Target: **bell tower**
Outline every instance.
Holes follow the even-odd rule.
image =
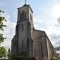
[[[32,31],[33,33],[33,12],[30,6],[31,5],[24,4],[26,5],[21,6],[23,7],[18,8],[18,16],[16,28],[16,34],[15,32],[16,36],[17,40],[16,39],[17,43],[16,53],[18,53],[18,54],[22,52],[26,52],[29,56],[30,57],[34,56],[33,55],[33,36],[32,38],[33,34]]]
[[[38,30],[34,29],[33,22],[33,11],[30,6],[31,5],[27,5],[26,2],[23,6],[18,8],[18,13],[17,22],[15,34],[12,40],[11,49],[11,60],[28,60],[28,59],[33,57],[38,59],[39,60],[49,60],[53,57],[54,53],[54,50],[52,45],[50,41],[45,32],[46,31]]]
[[[21,56],[19,55],[23,54],[28,56],[29,58],[33,56],[34,53],[33,50],[34,52],[33,47],[33,32],[34,28],[33,23],[33,11],[30,6],[31,5],[27,5],[26,2],[23,6],[18,8],[18,13],[17,22],[15,34],[14,38],[12,40],[11,49],[11,53],[12,57],[11,55],[12,60],[20,60],[20,59]]]

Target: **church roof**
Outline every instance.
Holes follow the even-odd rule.
[[[49,39],[45,31],[39,30],[34,29],[34,31],[37,31],[42,33],[42,35],[40,36],[47,37],[48,41]]]

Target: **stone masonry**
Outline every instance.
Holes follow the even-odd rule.
[[[33,11],[30,6],[31,5],[24,4],[26,5],[22,5],[24,6],[18,8],[18,16],[17,20],[16,31],[14,36],[12,40],[11,49],[11,59],[14,60],[20,60],[21,54],[21,52],[23,52],[27,53],[29,59],[30,58],[34,56],[35,56],[39,59],[37,60],[49,60],[53,57],[54,51],[53,47],[50,41],[45,32],[46,31],[37,30],[34,28],[33,21]]]

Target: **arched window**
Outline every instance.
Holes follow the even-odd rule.
[[[22,11],[22,13],[20,13],[20,21],[22,21],[26,20],[26,12]]]

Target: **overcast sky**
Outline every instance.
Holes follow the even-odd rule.
[[[33,14],[33,18],[35,30],[36,29],[45,31],[47,35],[52,43],[54,47],[59,46],[60,46],[60,25],[57,20],[60,16],[60,1],[58,0],[27,0],[27,2],[26,3],[30,5],[34,13]],[[4,31],[5,32],[0,31],[2,33],[3,33],[6,38],[6,41],[5,39],[4,43],[1,44],[4,45],[7,49],[11,47],[11,41],[15,33],[15,27],[17,19],[17,11],[18,13],[17,8],[20,7],[25,4],[24,0],[0,0],[0,9],[4,11],[6,13],[2,14],[3,17],[4,15],[7,21],[5,24],[7,25],[7,26]]]

